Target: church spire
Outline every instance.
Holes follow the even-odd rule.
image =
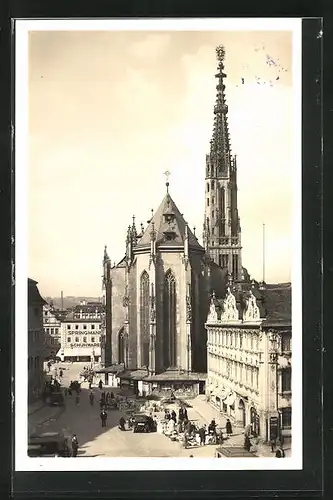
[[[237,168],[236,157],[231,157],[231,150],[227,117],[228,109],[226,102],[224,80],[226,76],[224,70],[225,48],[221,45],[216,48],[217,64],[217,71],[215,76],[217,80],[216,89],[216,101],[214,107],[214,118],[213,133],[210,142],[210,150],[206,157],[204,235],[203,236],[205,249],[212,260],[228,272],[236,282],[242,280],[241,237],[241,231],[237,205]]]
[[[217,79],[216,90],[216,100],[214,108],[214,121],[212,138],[210,142],[210,152],[209,156],[210,160],[210,177],[219,177],[228,175],[230,164],[230,153],[231,153],[227,115],[228,111],[228,107],[226,103],[225,92],[225,86],[223,80],[227,76],[224,72],[224,66],[223,62],[225,57],[225,48],[221,45],[216,48],[216,54],[218,63],[217,70],[215,77]]]

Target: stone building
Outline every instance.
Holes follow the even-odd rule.
[[[61,321],[61,346],[57,354],[57,356],[63,361],[76,361],[92,363],[97,363],[101,361],[101,326],[102,322],[100,317],[80,317],[80,313],[76,314],[72,311]]]
[[[45,358],[51,358],[55,357],[60,347],[61,343],[61,317],[58,313],[56,309],[50,304],[46,303],[43,307],[43,318],[44,340],[44,350]]]
[[[253,432],[267,441],[275,434],[291,435],[291,285],[266,285],[259,288],[254,285],[249,289],[235,290],[230,282],[225,298],[219,301],[213,294],[206,325],[208,338],[207,347],[208,369],[206,391],[209,401],[222,412],[244,426],[251,425]]]
[[[43,332],[43,307],[46,303],[40,294],[37,285],[39,283],[32,279],[28,278],[28,361],[28,400],[31,402],[38,398],[40,394],[43,382],[44,339]]]
[[[151,376],[163,373],[165,383],[176,377],[173,372],[178,372],[178,379],[184,382],[189,379],[191,373],[204,373],[206,369],[206,334],[204,326],[208,310],[208,295],[213,282],[223,292],[226,272],[207,258],[205,251],[191,230],[171,197],[167,182],[167,192],[159,207],[152,217],[146,229],[138,233],[134,223],[128,227],[125,258],[117,265],[112,267],[106,249],[104,256],[104,284],[106,307],[106,364],[123,363],[129,370],[145,368],[144,374]]]

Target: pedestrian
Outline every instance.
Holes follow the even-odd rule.
[[[271,452],[273,453],[275,452],[276,442],[276,438],[277,437],[273,436],[270,441],[271,448]]]
[[[285,457],[285,453],[283,449],[284,448],[278,448],[275,455],[276,458],[283,458]]]
[[[114,400],[114,394],[112,391],[110,396],[112,400],[113,398]]]
[[[100,414],[101,421],[102,423],[102,427],[105,427],[106,426],[107,418],[107,412],[103,409]]]
[[[184,417],[183,410],[181,406],[178,412],[178,418],[179,422],[183,422],[182,421]]]
[[[89,395],[90,403],[92,406],[94,403],[94,395],[92,391],[91,390]]]
[[[208,428],[208,432],[212,432],[214,435],[216,432],[216,424],[215,419],[213,419],[210,424]]]
[[[103,385],[103,383],[101,379],[100,380],[98,385],[100,390],[102,389]]]
[[[233,433],[232,429],[232,425],[229,418],[228,420],[227,418],[226,425],[226,433],[229,435]]]
[[[123,431],[125,431],[125,420],[123,416],[119,419],[119,428]]]
[[[245,436],[244,443],[244,449],[248,451],[250,451],[251,446],[251,442],[249,436]]]
[[[61,368],[59,373],[60,377],[64,376],[63,375],[63,371]]]
[[[76,406],[79,406],[80,402],[80,396],[77,394],[75,398],[75,402]]]
[[[173,410],[172,409],[171,415],[171,419],[173,419],[176,424],[177,422],[176,412]]]
[[[77,457],[78,447],[78,440],[76,434],[73,434],[71,442],[72,448],[72,455],[73,457]]]
[[[200,445],[205,445],[205,441],[206,431],[204,426],[203,426],[199,429]]]

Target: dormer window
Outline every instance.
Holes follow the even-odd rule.
[[[164,215],[165,219],[165,222],[169,224],[172,222],[173,222],[174,218],[174,214],[166,214]]]

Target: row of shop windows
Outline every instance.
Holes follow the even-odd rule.
[[[210,343],[217,346],[224,347],[232,347],[240,349],[245,349],[258,351],[259,345],[259,339],[258,335],[254,335],[243,333],[238,333],[231,331],[214,331],[210,333]]]
[[[258,335],[228,331],[214,331],[209,333],[210,343],[217,346],[224,347],[235,347],[233,348],[252,350],[258,351],[259,345],[259,339]],[[281,348],[282,352],[291,352],[291,335],[282,335],[281,344]]]
[[[59,333],[59,328],[44,328],[44,332],[47,334],[54,335],[58,335]]]
[[[28,371],[33,370],[39,369],[40,368],[41,360],[39,356],[34,356],[36,357],[30,356],[28,358]]]
[[[215,371],[217,373],[236,381],[247,384],[256,389],[258,388],[259,382],[259,369],[246,364],[242,363],[222,357],[217,357],[213,356],[209,361],[209,370]]]
[[[87,343],[87,337],[83,337],[81,340],[80,337],[75,337],[75,342],[78,343],[82,343],[80,342]],[[96,339],[94,336],[90,338],[89,342],[95,343]],[[67,341],[68,343],[72,343],[72,337],[67,337]],[[97,342],[101,342],[101,337],[97,337]]]
[[[74,330],[73,325],[68,324],[70,325],[67,325],[67,330],[72,330],[73,328]],[[91,330],[95,330],[96,325],[95,324],[91,324],[90,327]],[[83,325],[83,330],[87,330],[88,329],[86,324]],[[75,330],[79,330],[79,325],[76,324],[75,327]],[[101,324],[98,325],[99,329],[101,329]]]
[[[93,318],[99,319],[102,317],[102,313],[74,313],[73,317],[79,319],[95,319]]]

